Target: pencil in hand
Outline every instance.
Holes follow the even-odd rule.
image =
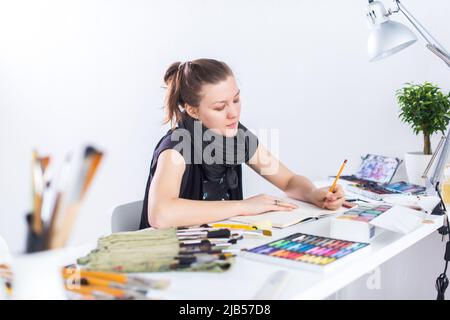
[[[333,193],[337,183],[344,168],[347,162],[347,159],[345,159],[332,185],[329,190],[329,192]]]
[[[333,183],[329,189],[329,193],[333,193],[338,181],[343,170],[347,162],[347,160],[346,158],[341,166],[339,171]],[[327,198],[326,197],[323,206],[324,209],[325,205],[325,204],[327,200]]]

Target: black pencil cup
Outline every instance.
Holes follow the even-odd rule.
[[[42,231],[42,234],[36,234],[33,230],[32,225],[33,227],[33,220],[34,216],[33,213],[29,213],[26,215],[27,229],[27,233],[26,244],[25,253],[32,253],[46,250],[46,233]]]

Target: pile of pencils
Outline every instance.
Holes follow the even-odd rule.
[[[81,204],[91,184],[104,154],[91,146],[87,146],[82,150],[82,154],[77,156],[67,156],[57,175],[55,173],[55,168],[49,156],[40,156],[36,150],[32,152],[32,211],[27,217],[28,227],[27,252],[33,252],[64,247],[67,242],[76,219]]]

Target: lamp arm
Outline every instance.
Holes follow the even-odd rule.
[[[433,176],[431,177],[431,181],[434,186],[437,182],[438,182],[443,171],[443,168],[446,162],[448,154],[450,141],[450,130],[448,130],[446,138],[435,169],[434,172]]]
[[[424,179],[428,178],[429,171],[431,168],[434,162],[434,161],[438,154],[442,146],[446,139],[446,137],[444,136],[442,136],[429,162],[425,170],[422,175],[422,179],[423,177]]]
[[[434,45],[427,44],[426,47],[437,56],[441,59],[450,67],[450,56],[444,52],[439,48]]]
[[[442,137],[441,141],[440,141],[438,146],[425,171],[422,176],[422,178],[425,178],[425,182],[427,189],[427,195],[435,195],[437,185],[443,172],[443,169],[446,162],[448,153],[450,146],[450,128],[447,133],[446,137]],[[439,150],[442,145],[442,149],[439,155],[438,161],[434,170],[433,174],[430,178],[428,175],[428,172],[432,165]]]
[[[442,60],[450,67],[450,56],[446,49],[440,44],[422,24],[411,14],[399,0],[394,0],[397,6],[397,10],[392,12],[392,11],[388,12],[391,14],[400,11],[419,33],[423,37],[427,43],[426,47]]]

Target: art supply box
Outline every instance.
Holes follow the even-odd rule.
[[[368,253],[371,249],[369,243],[362,243],[300,233],[296,233],[291,235],[254,248],[242,251],[239,255],[249,259],[264,262],[277,264],[288,267],[304,269],[309,271],[318,272],[329,272],[351,261],[360,256]]]
[[[369,223],[369,222],[393,207],[391,206],[383,204],[381,205],[360,205],[357,207],[349,210],[343,214],[332,219],[331,222],[331,237],[352,241],[363,242],[370,242],[384,230]]]

